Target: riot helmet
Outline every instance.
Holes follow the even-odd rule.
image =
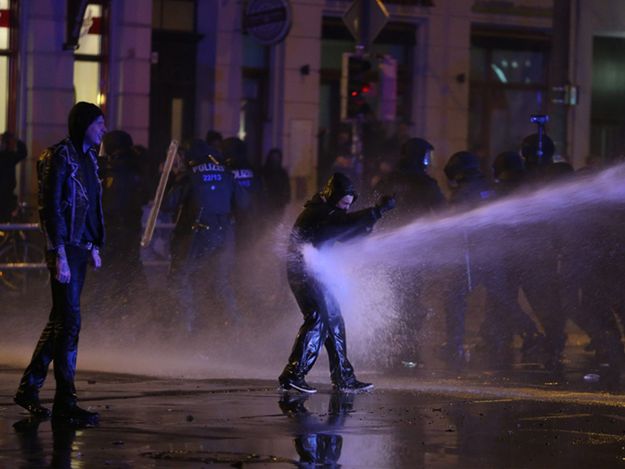
[[[480,160],[476,155],[468,151],[461,151],[453,154],[449,159],[444,169],[446,177],[451,181],[458,182],[473,176],[481,176],[482,174],[480,168]]]
[[[212,160],[213,163],[221,164],[223,160],[223,156],[219,150],[211,146],[203,140],[199,139],[195,139],[191,141],[188,149],[184,152],[187,163],[191,166],[198,164],[207,160]]]
[[[521,147],[521,154],[525,159],[526,167],[529,168],[548,165],[553,162],[553,156],[555,152],[555,146],[553,140],[545,133],[542,134],[542,156],[539,156],[539,133],[535,133],[524,137]]]
[[[112,156],[122,153],[129,152],[132,148],[134,144],[131,135],[122,130],[114,130],[106,133],[104,136],[102,141],[104,149],[104,153],[107,155]]]
[[[423,172],[430,165],[430,152],[435,149],[429,142],[421,138],[410,138],[401,146],[401,158],[399,162],[399,167],[402,171],[417,172]]]
[[[239,168],[249,166],[247,156],[247,147],[244,141],[236,137],[229,137],[222,141],[222,149],[226,163],[232,167]]]
[[[525,172],[525,166],[523,158],[516,152],[512,151],[506,151],[499,154],[495,159],[492,166],[494,179],[501,181],[515,181],[520,179]]]
[[[223,141],[223,137],[221,133],[215,130],[212,130],[212,129],[207,131],[206,135],[205,140],[210,146],[215,148],[220,149],[221,146]]]

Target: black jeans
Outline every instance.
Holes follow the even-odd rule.
[[[303,378],[310,370],[318,358],[321,346],[324,345],[328,353],[331,379],[334,384],[339,385],[346,383],[354,379],[354,370],[347,357],[345,325],[339,306],[335,298],[315,280],[300,272],[288,272],[289,283],[297,302],[304,317],[304,321],[295,340],[288,362],[282,374],[283,377]]]
[[[76,367],[78,341],[81,323],[80,308],[80,296],[84,283],[89,251],[83,248],[72,246],[66,246],[67,257],[71,275],[70,283],[62,284],[55,279],[55,253],[48,253],[47,259],[51,275],[52,307],[48,322],[42,332],[30,362],[24,373],[19,387],[19,391],[35,396],[44,383],[50,362],[54,360],[54,372],[56,384],[56,392],[54,402],[55,406],[71,406],[76,404],[76,392],[74,382]]]

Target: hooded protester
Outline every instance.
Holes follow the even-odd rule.
[[[338,303],[332,295],[307,269],[302,252],[302,247],[309,244],[318,249],[368,233],[385,212],[395,207],[395,199],[390,196],[382,196],[376,205],[353,213],[348,213],[349,208],[357,197],[351,180],[342,173],[335,173],[329,180],[323,190],[312,197],[298,217],[291,233],[288,252],[287,271],[289,284],[304,317],[304,321],[295,340],[288,362],[279,378],[280,386],[286,390],[293,389],[306,393],[317,392],[303,380],[318,358],[320,347],[324,344],[329,356],[331,379],[335,388],[344,391],[365,391],[373,388],[373,384],[357,381],[353,368],[347,357],[345,327]]]
[[[56,390],[52,412],[53,418],[92,422],[98,418],[98,414],[78,407],[74,380],[75,376],[78,339],[81,324],[80,299],[89,257],[96,268],[102,266],[99,252],[104,240],[104,226],[97,158],[98,148],[106,131],[104,117],[100,108],[91,103],[79,102],[72,107],[68,117],[69,137],[43,152],[38,163],[39,189],[39,209],[41,224],[47,243],[47,263],[51,274],[52,308],[48,322],[41,335],[30,362],[23,375],[14,401],[35,416],[48,416],[51,412],[40,404],[39,391],[44,383],[49,365],[53,360]]]

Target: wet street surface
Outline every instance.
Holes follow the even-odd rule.
[[[81,405],[101,414],[99,425],[86,428],[52,420],[34,420],[11,401],[21,372],[6,367],[0,370],[0,468],[100,468],[295,467],[401,468],[430,467],[494,468],[613,467],[625,464],[625,394],[616,388],[608,392],[600,385],[573,373],[560,381],[549,381],[548,376],[538,372],[516,370],[505,375],[473,372],[458,376],[421,370],[406,370],[398,376],[362,374],[361,378],[376,382],[375,391],[358,395],[335,393],[323,378],[309,380],[319,388],[319,393],[310,396],[278,392],[275,380],[183,380],[79,371],[77,383]],[[42,401],[51,403],[53,380],[51,376],[42,393]]]

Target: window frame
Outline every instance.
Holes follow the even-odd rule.
[[[7,90],[8,96],[6,109],[0,110],[1,112],[5,112],[6,124],[6,130],[15,134],[17,129],[17,109],[18,95],[17,91],[18,87],[19,68],[18,55],[19,27],[18,21],[19,15],[19,2],[15,0],[9,0],[9,27],[8,48],[4,49],[0,49],[0,56],[7,57],[8,66],[7,81]]]
[[[99,54],[81,54],[79,48],[73,53],[74,61],[84,62],[99,63],[100,67],[99,72],[99,93],[101,97],[99,103],[94,103],[102,108],[103,112],[106,113],[109,91],[110,50],[110,36],[109,32],[110,16],[110,0],[90,0],[87,6],[92,5],[98,5],[101,7],[100,36],[101,41]]]

